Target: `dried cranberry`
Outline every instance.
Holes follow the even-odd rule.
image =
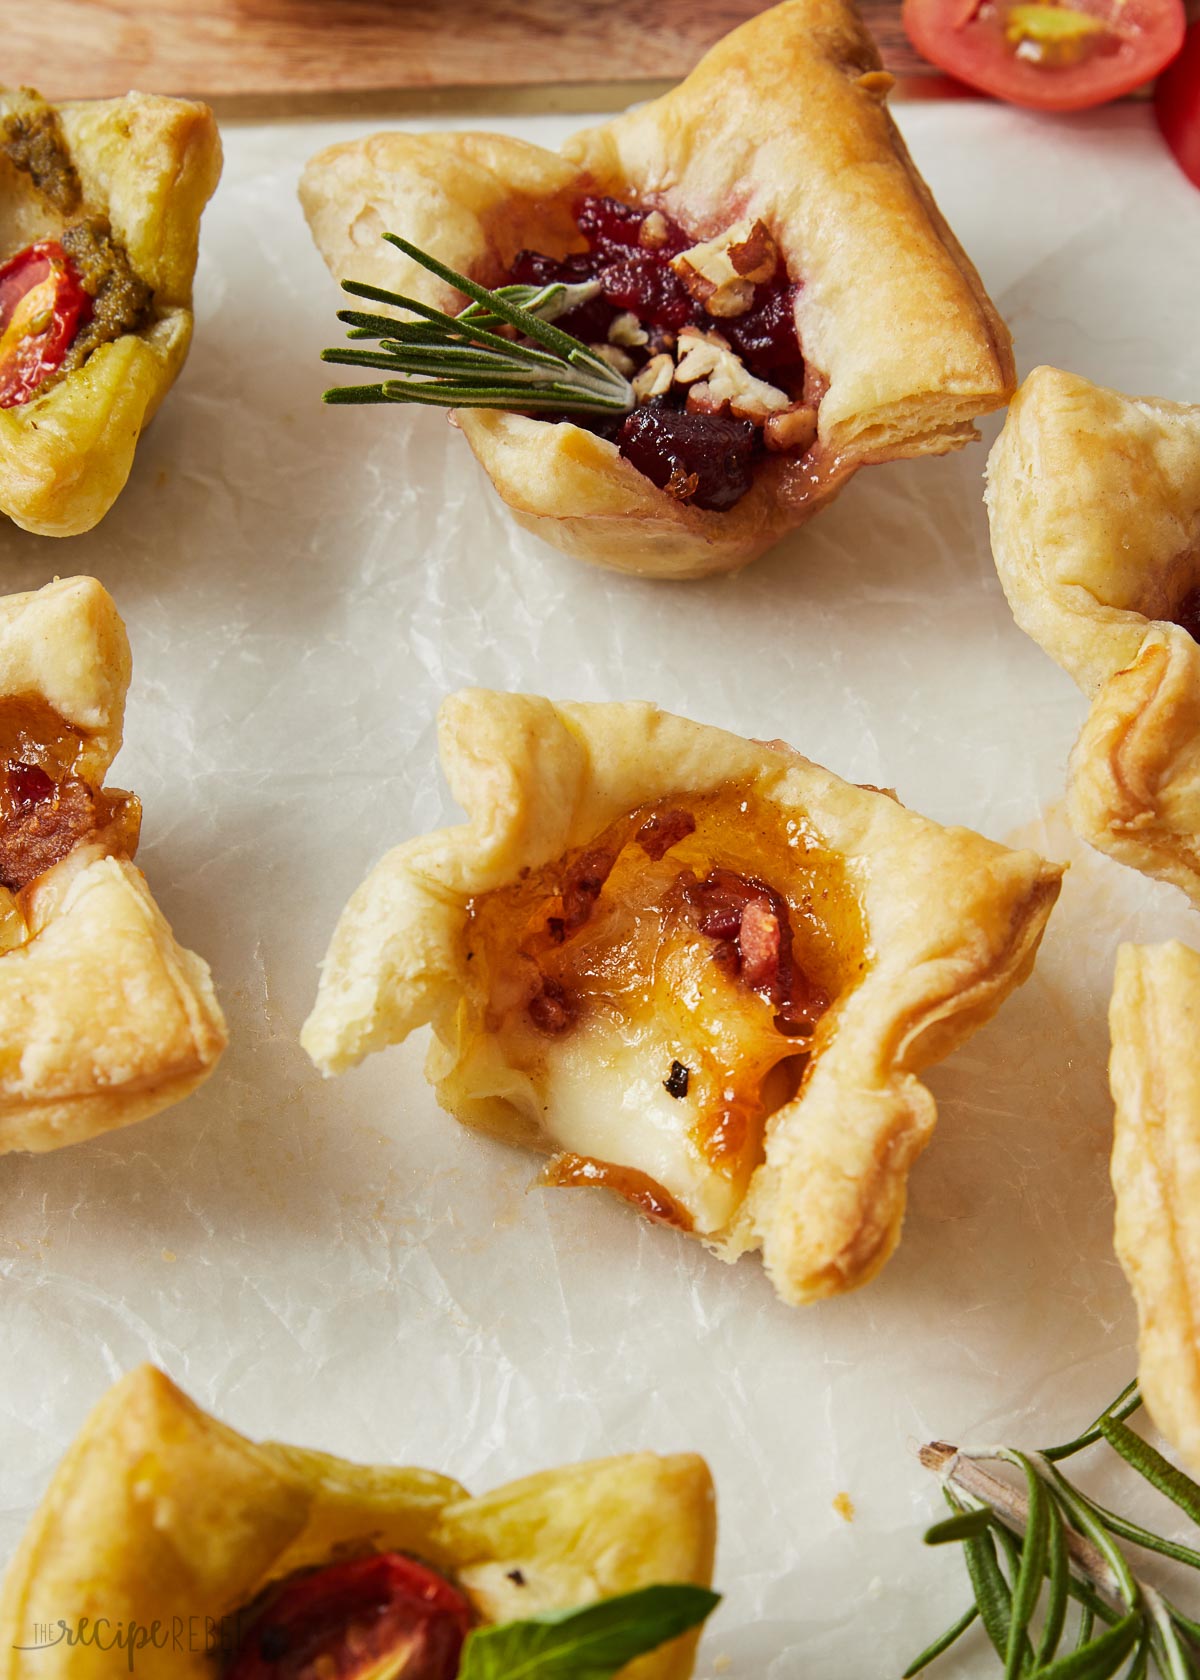
[[[798,374],[803,367],[803,357],[796,331],[794,309],[798,286],[757,287],[754,302],[744,314],[721,320],[718,327],[751,373],[757,377],[792,369]]]
[[[733,506],[751,487],[753,462],[758,441],[756,429],[750,422],[729,417],[676,410],[651,403],[628,415],[619,433],[619,453],[653,483],[699,508],[721,512]]]
[[[8,772],[8,791],[13,803],[23,808],[29,808],[47,801],[53,797],[55,785],[51,778],[37,765],[19,764],[11,767]]]
[[[1188,592],[1183,598],[1175,610],[1172,621],[1182,628],[1196,641],[1200,643],[1200,586]]]

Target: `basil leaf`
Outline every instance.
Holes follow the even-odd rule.
[[[459,1680],[601,1680],[610,1680],[628,1663],[704,1622],[720,1601],[718,1593],[690,1584],[663,1584],[606,1599],[584,1607],[475,1629],[467,1639]]]

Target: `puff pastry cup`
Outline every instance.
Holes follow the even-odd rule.
[[[126,294],[126,328],[92,347],[79,363],[43,382],[28,401],[0,409],[0,511],[25,529],[42,535],[69,536],[92,528],[112,506],[129,476],[137,441],[185,362],[192,331],[192,291],[201,214],[219,179],[222,154],[213,114],[202,104],[150,95],[49,106],[34,94],[0,89],[0,265],[39,241],[64,242],[80,259],[80,273],[97,321],[116,308],[113,278]]]
[[[209,1075],[226,1043],[225,1025],[205,962],[178,945],[133,861],[141,810],[134,795],[103,789],[104,777],[120,746],[131,659],[125,629],[109,595],[94,578],[58,580],[39,591],[0,598],[0,1150],[50,1150],[147,1117],[189,1093]]]
[[[337,1074],[430,1021],[435,1035],[427,1070],[443,1105],[464,1123],[551,1154],[543,1183],[606,1185],[647,1213],[696,1234],[727,1259],[760,1247],[777,1291],[795,1304],[838,1293],[871,1279],[898,1243],[909,1169],[931,1136],[936,1108],[917,1073],[961,1043],[1029,973],[1062,871],[1029,852],[1012,852],[964,829],[941,829],[877,790],[851,786],[779,743],[756,743],[637,704],[560,704],[524,695],[466,691],[445,701],[440,717],[441,762],[468,824],[408,842],[388,854],[353,896],[334,935],[302,1042],[321,1071]]]
[[[1112,1045],[1109,1073],[1116,1114],[1111,1171],[1116,1200],[1115,1247],[1136,1299],[1140,1326],[1138,1376],[1142,1394],[1157,1427],[1196,1470],[1200,1466],[1200,954],[1174,941],[1149,947],[1126,944],[1119,947],[1109,1016]]]
[[[451,1478],[418,1469],[360,1466],[322,1453],[247,1439],[203,1412],[159,1371],[146,1365],[118,1382],[95,1408],[62,1463],[5,1576],[0,1602],[0,1676],[5,1680],[112,1680],[114,1654],[81,1645],[21,1653],[35,1626],[104,1615],[111,1623],[197,1627],[237,1617],[269,1586],[297,1573],[380,1550],[410,1553],[449,1578],[466,1596],[478,1622],[497,1622],[584,1604],[662,1581],[710,1584],[715,1541],[715,1500],[707,1465],[697,1456],[640,1453],[548,1470],[475,1498]],[[165,1651],[148,1646],[136,1653],[136,1670],[148,1680],[214,1680],[214,1658],[200,1638]],[[692,1673],[695,1635],[689,1635],[625,1668],[627,1680],[684,1680]]]
[[[1068,671],[1091,701],[1091,710],[1069,761],[1068,814],[1073,827],[1090,845],[1145,873],[1174,884],[1200,904],[1200,615],[1200,408],[1150,398],[1132,399],[1059,370],[1042,366],[1022,385],[989,460],[988,500],[994,558],[1018,625]]]
[[[739,568],[820,509],[858,467],[870,462],[948,452],[976,437],[972,419],[1005,403],[1015,384],[1010,337],[969,261],[938,211],[885,108],[890,79],[850,0],[787,0],[742,25],[713,48],[684,82],[666,96],[577,135],[556,154],[512,138],[485,133],[383,134],[326,149],[310,162],[301,181],[301,200],[318,248],[335,277],[366,281],[454,311],[459,295],[379,239],[393,230],[478,282],[497,285],[524,247],[558,256],[581,247],[575,208],[583,194],[597,193],[664,214],[700,242],[761,220],[798,288],[793,316],[807,366],[806,399],[819,402],[815,445],[765,458],[747,495],[728,511],[710,511],[675,499],[631,466],[614,444],[570,422],[554,424],[503,411],[459,410],[455,420],[519,523],[568,553],[623,570],[664,577],[687,577]]]

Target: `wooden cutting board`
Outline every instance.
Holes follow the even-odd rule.
[[[32,84],[50,98],[109,96],[133,89],[205,97],[232,115],[333,109],[442,96],[449,90],[559,89],[558,103],[582,105],[599,89],[677,81],[722,34],[764,7],[762,0],[461,0],[458,5],[442,0],[2,0],[0,79],[11,85]],[[900,78],[919,78],[907,91],[934,91],[941,77],[913,53],[899,24],[899,0],[865,0],[863,9],[888,65]]]

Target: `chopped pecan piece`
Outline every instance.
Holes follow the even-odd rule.
[[[764,423],[763,434],[765,446],[769,451],[778,453],[791,452],[803,454],[816,442],[818,428],[817,407],[807,404],[798,404],[782,412],[771,414]]]

